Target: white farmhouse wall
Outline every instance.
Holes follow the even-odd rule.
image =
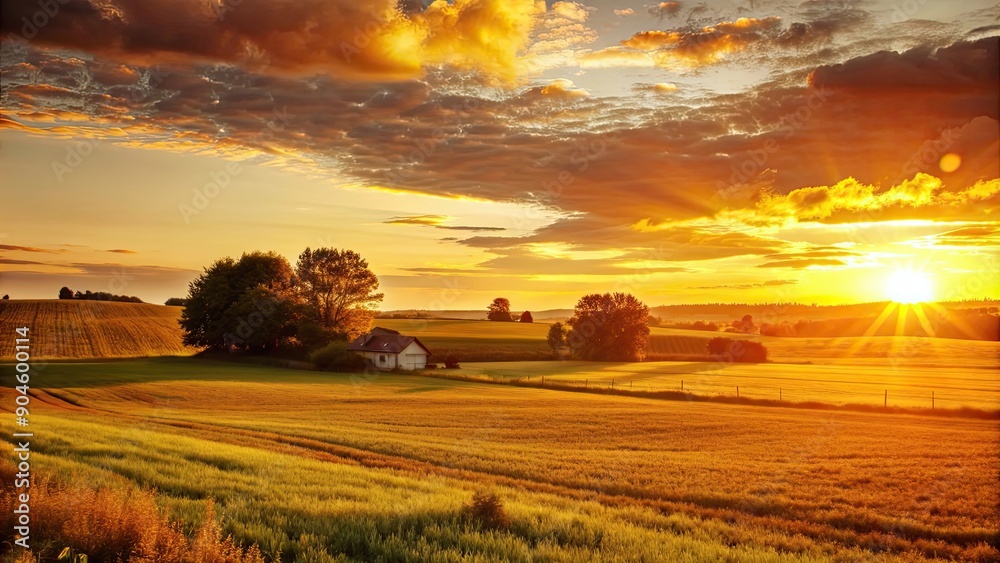
[[[423,369],[426,367],[428,355],[426,351],[415,342],[411,342],[399,355],[399,368],[406,370]]]

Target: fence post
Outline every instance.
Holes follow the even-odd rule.
[[[615,379],[613,377],[611,385],[611,388],[613,391],[614,387]]]
[[[684,382],[685,381],[681,380],[681,390],[683,393],[684,389]]]
[[[633,382],[634,381],[630,380],[630,384],[629,386],[631,390],[633,383]]]
[[[738,399],[739,397],[739,386],[736,386],[736,395]]]
[[[887,408],[887,389],[885,390],[884,399],[884,408]]]

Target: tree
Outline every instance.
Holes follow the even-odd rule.
[[[328,248],[307,249],[299,257],[296,267],[296,278],[299,295],[308,308],[308,316],[316,321],[323,328],[351,340],[364,333],[371,327],[377,305],[382,301],[384,294],[375,292],[379,286],[379,279],[369,268],[366,260],[354,251]]]
[[[581,358],[587,360],[620,361],[641,361],[645,356],[650,329],[648,325],[649,307],[630,294],[621,293],[587,294],[577,303],[573,317],[566,322],[571,328],[567,336],[567,342],[572,351]]]
[[[189,293],[179,322],[184,330],[184,344],[223,350],[231,345],[243,348],[272,348],[291,332],[289,327],[296,322],[295,295],[293,291],[293,272],[287,260],[276,253],[253,252],[242,256],[238,262],[228,257],[216,261],[201,275],[189,284]]]
[[[510,312],[510,303],[508,299],[500,297],[494,299],[488,308],[488,321],[509,322],[513,321],[513,318]]]
[[[533,318],[532,314],[528,311],[524,311],[521,315],[519,321],[519,322],[524,323],[533,323]]]
[[[169,298],[165,303],[166,306],[181,306],[181,307],[185,306],[186,302],[185,298],[179,298],[175,297],[173,298]]]
[[[2,299],[3,300],[9,300],[9,295],[5,294]]]
[[[62,287],[59,292],[59,299],[63,300],[68,299],[74,299],[74,292],[70,288],[66,287]]]
[[[558,355],[559,351],[565,347],[566,343],[566,331],[562,323],[558,322],[551,325],[547,335],[547,342],[552,350],[554,355]]]

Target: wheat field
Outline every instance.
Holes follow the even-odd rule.
[[[147,304],[66,300],[0,300],[0,334],[13,336],[15,328],[22,325],[31,327],[32,356],[40,360],[147,357],[158,356],[191,355],[196,351],[184,346],[182,340],[183,333],[178,323],[181,308]],[[13,345],[0,347],[0,361],[13,359]]]
[[[920,561],[941,558],[974,561],[996,561],[997,497],[1000,492],[1000,428],[995,420],[955,419],[650,400],[382,374],[360,376],[294,371],[181,358],[46,366],[32,416],[37,430],[38,465],[62,479],[156,490],[160,504],[177,520],[200,522],[207,497],[218,503],[224,530],[245,546],[257,544],[268,560],[296,561],[438,560],[647,561],[678,560],[779,561]],[[481,489],[497,492],[510,516],[510,527],[493,531],[462,519],[463,506]],[[12,404],[9,391],[2,391],[0,406]],[[10,436],[11,418],[3,417],[3,434]]]

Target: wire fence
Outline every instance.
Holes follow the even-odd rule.
[[[851,404],[891,407],[961,408],[1000,409],[1000,391],[985,388],[945,386],[941,389],[896,384],[882,385],[865,382],[854,384],[864,389],[846,389],[831,382],[801,379],[787,380],[787,384],[769,385],[761,381],[734,381],[731,375],[724,381],[706,381],[707,377],[683,378],[635,378],[625,377],[575,378],[560,376],[533,376],[513,378],[499,378],[509,381],[518,381],[542,385],[546,384],[617,391],[654,392],[675,391],[694,395],[725,396],[793,402],[818,402],[838,405]]]

